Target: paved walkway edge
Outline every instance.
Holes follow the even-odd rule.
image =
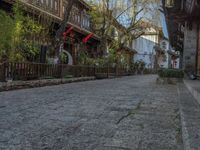
[[[186,82],[188,81],[184,80],[184,83],[189,91],[191,92],[189,93],[193,93],[192,94],[199,104],[200,104],[200,93],[188,83]]]
[[[189,140],[189,135],[186,127],[186,123],[183,113],[183,108],[181,102],[181,98],[180,89],[178,86],[178,88],[177,91],[178,89],[179,101],[179,108],[181,120],[182,134],[183,143],[184,147],[184,150],[191,150],[189,142],[188,138]],[[179,87],[181,85],[178,84]]]
[[[192,94],[188,89],[184,83],[182,83],[178,84],[179,103],[180,107],[181,122],[182,128],[182,136],[184,148],[184,150],[200,150],[200,145],[199,141],[200,135],[200,131],[199,127],[200,121],[200,106],[196,99],[194,98]]]
[[[76,78],[60,79],[46,79],[38,80],[24,81],[20,81],[6,82],[0,83],[0,92],[5,91],[20,89],[30,88],[41,87],[55,85],[70,83],[77,82],[81,82],[86,81],[95,80],[95,77],[80,77]]]

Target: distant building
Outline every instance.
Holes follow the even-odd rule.
[[[169,68],[178,69],[180,68],[180,53],[179,52],[174,50],[171,48],[168,52],[169,56],[168,54],[169,58]]]
[[[170,68],[171,67],[170,63],[171,64],[170,54],[167,52],[169,52],[171,47],[170,48],[169,40],[165,38],[163,38],[160,42],[160,47],[164,52],[165,53],[160,62],[160,67],[163,68]]]
[[[166,53],[165,50],[161,49],[160,44],[160,43],[164,36],[163,35],[162,29],[159,27],[158,27],[151,25],[148,29],[147,27],[145,34],[134,40],[132,44],[133,50],[134,48],[137,52],[134,57],[134,61],[141,61],[145,62],[146,68],[155,68],[168,67],[168,61],[166,57],[164,56],[167,54],[167,50]],[[169,47],[166,43],[166,50]]]

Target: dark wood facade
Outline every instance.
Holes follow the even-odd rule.
[[[176,50],[181,52],[181,67],[187,71],[191,71],[200,74],[200,39],[199,41],[200,34],[200,30],[199,32],[200,26],[200,1],[198,0],[163,0],[163,6],[168,28],[170,42],[175,49]]]
[[[90,6],[82,0],[78,0],[78,2],[74,4],[70,14],[70,17],[66,27],[66,30],[71,27],[73,27],[73,32],[69,34],[67,38],[70,43],[71,44],[67,46],[65,45],[70,44],[66,42],[64,47],[68,47],[67,51],[72,55],[74,64],[76,64],[78,52],[81,50],[87,50],[90,55],[93,56],[100,54],[98,50],[98,46],[100,42],[99,40],[100,38],[94,33],[92,37],[86,42],[88,43],[82,43],[82,39],[93,32],[93,31],[88,11],[90,10]],[[38,36],[37,40],[42,41],[43,40],[38,38],[43,38],[44,41],[43,44],[52,45],[53,42],[54,44],[54,39],[56,31],[64,18],[64,14],[69,0],[20,0],[20,2],[24,5],[23,7],[27,13],[31,14],[41,22],[43,22],[40,20],[43,20],[44,24],[48,22],[49,23],[53,26],[53,29],[49,35],[44,37],[40,36]],[[8,8],[12,6],[13,3],[15,3],[15,0],[2,0],[1,4],[5,6],[4,8],[8,10]],[[45,18],[48,18],[45,23]],[[43,18],[40,17],[42,16]]]

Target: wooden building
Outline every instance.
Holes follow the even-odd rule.
[[[163,4],[164,12],[166,17],[169,35],[170,41],[172,45],[176,51],[180,51],[181,58],[181,62],[180,66],[187,72],[191,72],[193,73],[200,74],[200,29],[200,1],[198,0],[163,0]]]
[[[67,24],[65,33],[63,33],[64,39],[65,37],[65,42],[62,50],[67,56],[66,63],[72,64],[76,64],[78,56],[80,51],[86,51],[92,58],[103,53],[99,51],[98,46],[100,42],[99,38],[93,31],[88,11],[90,10],[90,6],[82,0],[78,0],[73,6],[71,11],[69,20]],[[66,7],[69,1],[70,0],[19,0],[23,5],[23,9],[25,10],[26,14],[31,16],[35,20],[39,22],[44,25],[48,24],[51,29],[47,30],[48,34],[43,34],[37,35],[34,39],[42,45],[42,47],[46,47],[46,50],[51,47],[55,53],[52,54],[55,56],[49,56],[54,58],[58,57],[60,52],[58,48],[54,47],[55,41],[55,34],[64,18],[64,14],[66,10]],[[0,5],[0,9],[3,9],[7,11],[11,11],[12,6],[15,0],[2,0]]]

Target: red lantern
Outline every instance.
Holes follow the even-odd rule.
[[[67,34],[71,33],[73,28],[71,25],[67,30],[67,32],[66,30],[63,34],[64,40],[66,40]]]

